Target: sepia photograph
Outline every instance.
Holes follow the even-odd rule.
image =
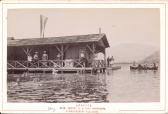
[[[34,9],[24,9],[9,9],[7,13],[7,102],[12,103],[107,103],[128,102],[132,103],[139,102],[160,102],[160,10],[157,8],[68,8]]]

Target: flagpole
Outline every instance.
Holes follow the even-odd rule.
[[[40,39],[41,37],[41,14],[40,16]]]
[[[49,18],[42,15],[40,15],[40,38],[44,38],[45,27],[48,19]]]
[[[39,20],[40,24],[40,39],[41,37],[41,14],[40,17],[40,22]]]

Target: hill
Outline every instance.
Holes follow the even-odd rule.
[[[140,62],[143,63],[160,63],[160,51],[157,51],[155,52],[149,56],[145,58],[145,59]]]
[[[110,56],[114,56],[115,62],[130,62],[132,63],[134,61],[140,61],[145,58],[146,58],[158,50],[158,48],[153,46],[143,44],[127,43],[126,44],[122,44],[115,46],[110,47],[112,48],[107,49],[107,57]]]

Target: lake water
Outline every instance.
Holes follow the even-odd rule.
[[[90,74],[60,74],[56,75],[48,74],[29,74],[26,76],[22,74],[8,74],[8,89],[7,93],[8,97],[8,102],[33,102],[31,103],[40,102],[54,103],[73,102],[91,102],[95,103],[108,102],[159,102],[160,98],[160,71],[130,71],[129,65],[121,65],[122,69],[112,71],[110,70],[103,74],[92,75]]]

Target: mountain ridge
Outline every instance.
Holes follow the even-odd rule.
[[[147,57],[141,61],[139,62],[142,63],[158,63],[159,65],[160,61],[160,51],[157,51]]]
[[[132,63],[134,61],[139,62],[137,61],[141,61],[149,56],[158,50],[159,50],[158,47],[153,46],[144,44],[128,43],[124,43],[126,44],[122,44],[115,46],[114,46],[107,50],[108,55],[106,56],[113,56],[115,60],[115,62],[127,62]]]

